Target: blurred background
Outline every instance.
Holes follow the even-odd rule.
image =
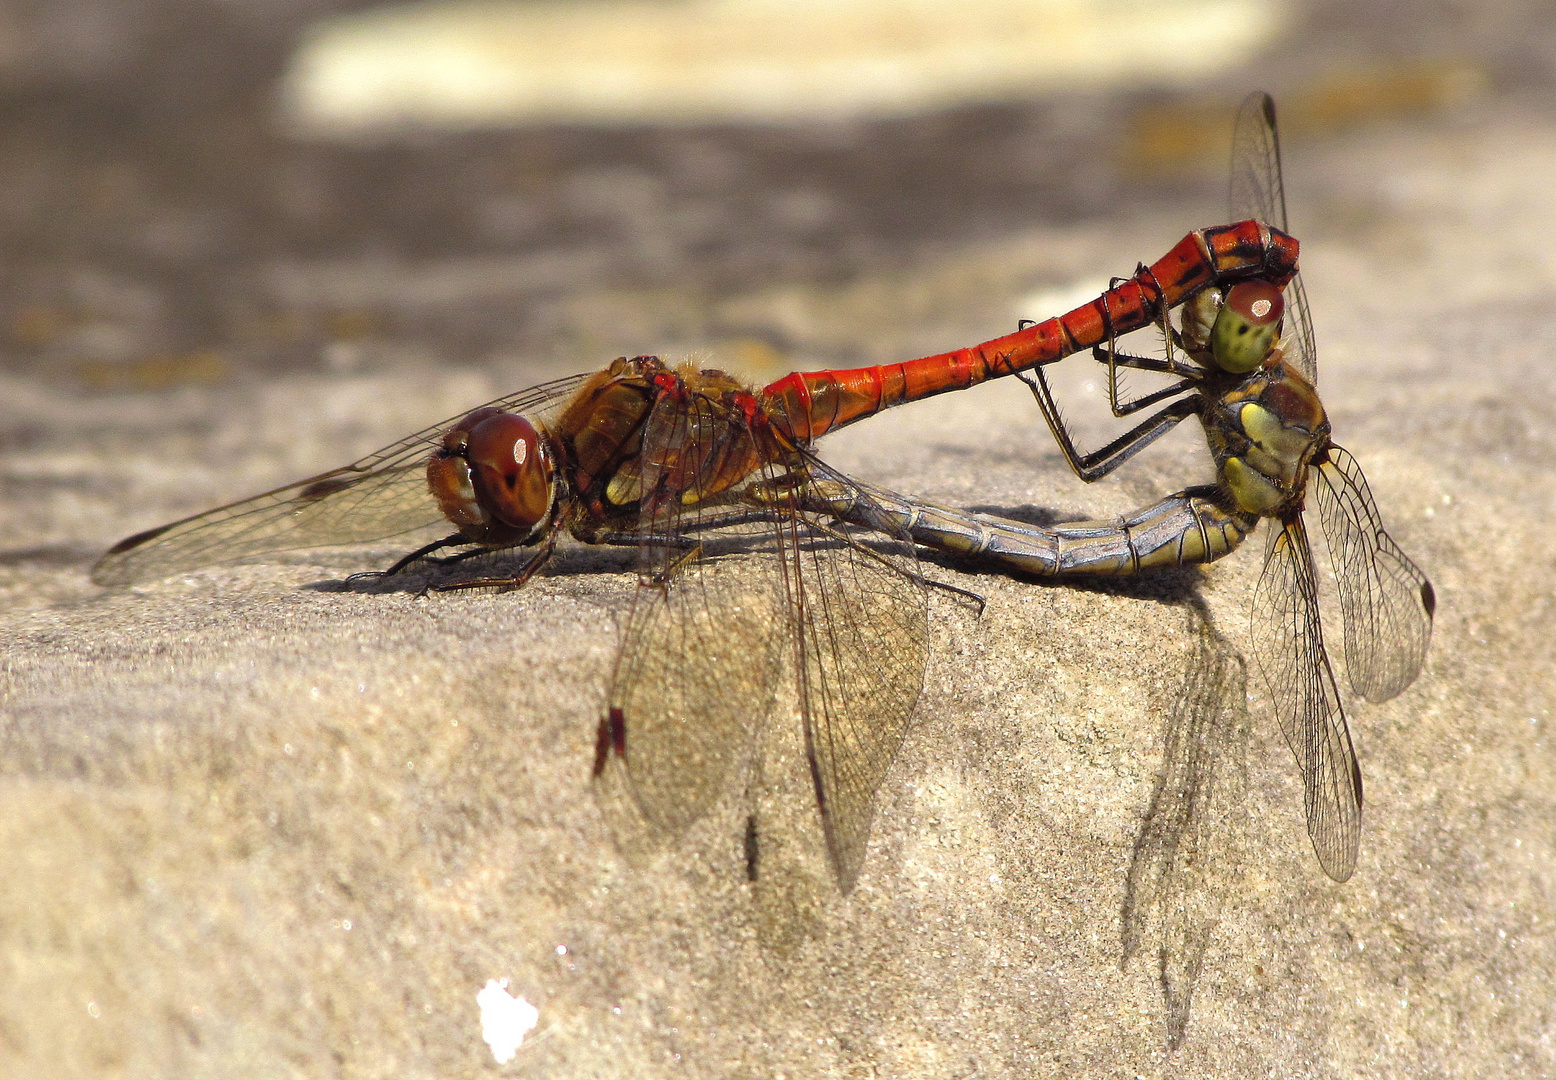
[[[927,343],[914,330],[947,314],[1002,334],[1016,315],[1010,296],[1066,300],[1095,258],[1066,251],[1065,240],[1098,223],[1118,237],[1161,207],[1175,207],[1176,234],[1220,220],[1230,117],[1247,90],[1265,87],[1280,101],[1287,150],[1400,125],[1464,127],[1513,99],[1543,113],[1556,107],[1556,8],[1547,3],[1405,0],[1368,4],[1223,0],[464,0],[387,5],[337,0],[3,0],[0,16],[0,370],[89,393],[153,392],[303,371],[358,373],[412,363],[590,368],[620,353],[708,350],[755,377],[796,366],[900,359]],[[1310,200],[1294,207],[1294,231],[1349,227],[1364,204],[1337,218]],[[1114,248],[1114,274],[1166,251],[1151,237]]]

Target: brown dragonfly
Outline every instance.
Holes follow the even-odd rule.
[[[393,575],[421,561],[448,564],[495,549],[518,548],[528,555],[512,572],[438,584],[438,590],[521,586],[547,562],[563,532],[589,544],[625,544],[637,548],[637,583],[600,724],[594,774],[620,776],[651,830],[672,837],[708,812],[740,769],[788,671],[797,693],[815,794],[836,880],[845,892],[853,886],[864,858],[876,792],[906,732],[921,689],[927,649],[927,596],[909,544],[866,547],[803,506],[812,485],[863,500],[855,520],[868,517],[868,494],[802,448],[767,414],[756,395],[719,371],[668,367],[654,357],[638,357],[502,399],[402,440],[343,468],[130,537],[105,554],[92,573],[98,584],[121,585],[286,550],[361,543],[454,526],[383,571]],[[888,544],[896,528],[882,516]]]
[[[1291,277],[1284,296],[1276,283],[1253,277],[1229,288],[1210,284],[1187,299],[1178,329],[1166,324],[1167,358],[1122,356],[1111,341],[1095,354],[1109,369],[1110,402],[1120,418],[1171,397],[1171,403],[1098,451],[1079,454],[1039,367],[1029,384],[1070,467],[1087,483],[1106,475],[1185,418],[1199,418],[1218,470],[1216,484],[1190,488],[1111,522],[1081,522],[1042,527],[938,507],[872,489],[868,520],[874,525],[883,510],[919,544],[1044,576],[1124,575],[1212,561],[1234,550],[1263,518],[1273,522],[1253,606],[1254,656],[1303,779],[1308,832],[1322,868],[1339,882],[1354,871],[1359,844],[1362,779],[1322,634],[1317,577],[1304,514],[1310,494],[1316,499],[1338,584],[1349,684],[1371,703],[1391,700],[1417,678],[1429,644],[1436,597],[1428,579],[1387,534],[1359,464],[1330,438],[1330,425],[1316,390],[1316,357],[1307,302],[1299,277]],[[1252,216],[1285,230],[1286,216],[1274,103],[1262,92],[1245,100],[1235,124],[1231,194],[1233,217]],[[1179,381],[1127,403],[1118,398],[1119,366],[1166,374]],[[821,502],[812,507],[851,520],[851,505]]]

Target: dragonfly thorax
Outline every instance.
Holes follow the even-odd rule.
[[[485,406],[470,413],[447,432],[426,465],[428,487],[445,516],[472,542],[490,546],[506,546],[531,541],[546,527],[557,501],[557,483],[554,475],[552,450],[548,436],[524,417]]]
[[[1278,517],[1301,509],[1309,464],[1328,443],[1329,423],[1314,388],[1287,364],[1278,360],[1273,365],[1263,368],[1227,392],[1205,416],[1207,435],[1222,481],[1240,510],[1262,516]]]
[[[751,422],[756,406],[753,396],[736,380],[722,372],[686,364],[671,368],[652,355],[619,359],[580,389],[553,426],[574,500],[572,529],[587,536],[602,527],[637,528],[675,504],[692,505],[722,494],[748,476],[761,463]]]

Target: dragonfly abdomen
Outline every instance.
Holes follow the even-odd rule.
[[[1038,576],[1100,575],[1111,576],[1131,575],[1144,570],[1211,562],[1234,550],[1257,524],[1257,516],[1227,507],[1218,489],[1207,487],[1180,492],[1113,522],[1086,521],[1046,526],[1026,524],[985,515],[946,510],[891,493],[872,492],[876,508],[917,543],[939,550],[995,562]],[[837,499],[811,502],[810,507],[847,520],[860,520],[855,508]]]
[[[1255,516],[1226,509],[1213,488],[1178,493],[1112,522],[1074,522],[1045,527],[1017,526],[987,519],[981,522],[988,531],[987,556],[1044,576],[1092,575],[1125,576],[1149,570],[1212,562],[1236,548],[1258,522]]]
[[[1067,313],[971,347],[900,363],[853,369],[791,373],[762,390],[763,409],[798,442],[806,444],[825,433],[896,405],[970,387],[994,378],[1048,364],[1122,334],[1145,327],[1207,285],[1257,276],[1281,288],[1296,273],[1298,246],[1297,240],[1259,221],[1249,220],[1230,225],[1198,230],[1185,236],[1167,255],[1095,299]]]

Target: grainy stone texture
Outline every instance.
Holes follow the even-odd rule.
[[[1386,706],[1349,703],[1368,795],[1357,875],[1343,886],[1324,878],[1306,842],[1296,769],[1253,677],[1246,712],[1235,707],[1259,542],[1210,568],[1109,587],[1053,587],[931,563],[929,573],[987,597],[982,617],[942,597],[919,719],[885,783],[860,885],[845,898],[830,883],[793,720],[780,716],[765,747],[766,775],[665,851],[618,848],[589,789],[594,734],[631,578],[626,554],[570,549],[551,572],[514,595],[359,595],[327,586],[395,552],[303,554],[106,593],[85,580],[94,555],[123,534],[340,463],[486,397],[630,351],[691,348],[760,382],[800,362],[902,358],[1004,332],[1030,293],[1104,282],[1222,215],[1215,186],[1112,183],[1122,212],[1036,210],[1024,225],[995,198],[985,221],[934,219],[913,244],[914,208],[942,206],[935,191],[906,196],[859,225],[835,210],[824,171],[760,260],[756,229],[687,221],[735,241],[682,283],[666,207],[763,205],[759,186],[730,197],[621,179],[674,173],[654,147],[725,147],[756,136],[637,133],[613,172],[557,165],[530,192],[593,190],[615,224],[576,243],[549,217],[547,244],[580,259],[535,301],[547,319],[504,326],[495,299],[525,294],[524,243],[436,247],[370,262],[289,244],[272,259],[275,310],[315,329],[239,336],[229,307],[191,330],[158,301],[81,313],[60,299],[16,305],[0,418],[0,1073],[18,1076],[848,1076],[1548,1076],[1556,1073],[1553,684],[1556,572],[1552,327],[1556,114],[1526,94],[1445,118],[1290,143],[1288,182],[1336,438],[1361,461],[1394,538],[1432,575],[1440,601],[1432,650],[1418,683]],[[1069,477],[1022,388],[1001,384],[900,410],[821,444],[826,459],[855,476],[943,502],[1022,515],[1107,516],[1207,477],[1207,457],[1188,426],[1091,489]],[[475,994],[493,977],[540,1007],[540,1030],[505,1067],[481,1043]],[[1086,440],[1101,438],[1106,397],[1088,360],[1060,375]],[[926,147],[985,146],[966,115],[917,130]],[[222,298],[220,229],[203,256],[179,255]],[[761,874],[748,883],[742,834],[753,799],[760,824]],[[506,157],[434,145],[421,169]],[[112,260],[18,253],[87,278]],[[166,265],[141,254],[113,271],[125,282]]]

